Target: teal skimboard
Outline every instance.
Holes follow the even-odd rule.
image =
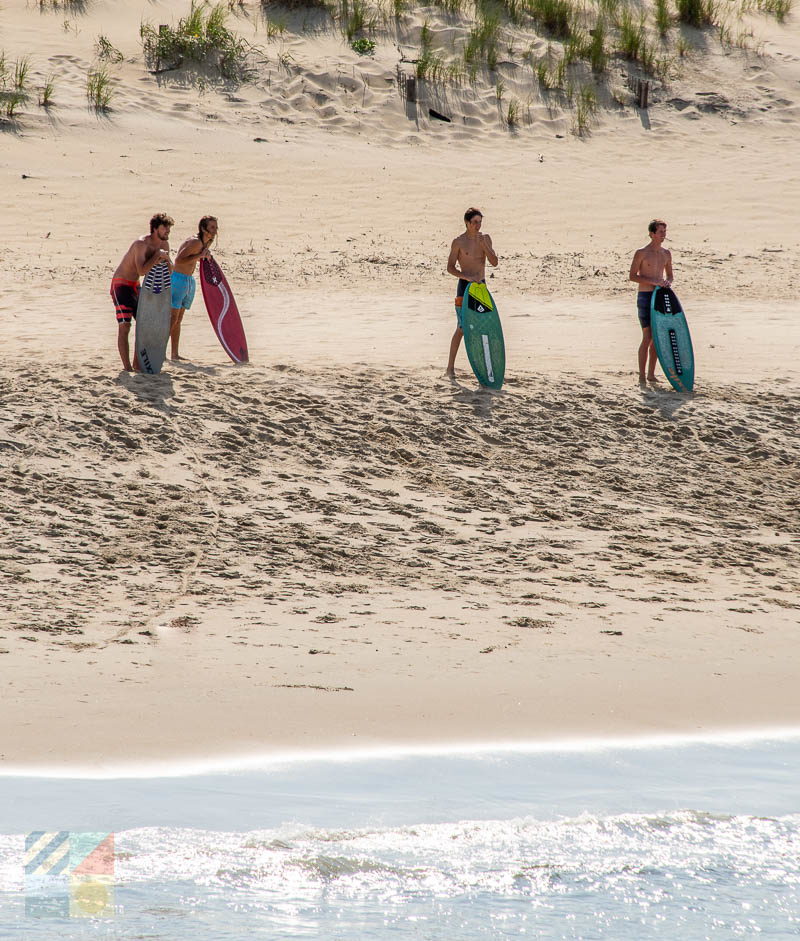
[[[503,383],[505,367],[505,350],[502,328],[495,303],[488,289],[484,283],[471,282],[464,294],[461,309],[461,320],[465,346],[471,367],[480,384],[491,389],[500,389]]]
[[[653,290],[651,304],[651,331],[659,362],[667,378],[674,389],[681,392],[691,392],[694,384],[694,356],[691,338],[685,314],[677,297],[671,289],[657,287]]]

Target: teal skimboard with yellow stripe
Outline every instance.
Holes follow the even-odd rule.
[[[678,298],[670,288],[657,287],[653,290],[651,302],[651,332],[659,362],[667,378],[674,389],[680,392],[692,392],[694,383],[694,358],[692,342],[685,314]]]
[[[505,349],[502,329],[496,305],[485,283],[471,282],[464,294],[461,309],[461,321],[465,347],[473,371],[480,384],[491,389],[500,389],[503,383],[505,368]]]

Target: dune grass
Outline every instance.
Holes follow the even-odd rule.
[[[752,32],[744,30],[742,16],[756,11],[783,21],[791,14],[793,0],[434,0],[423,8],[407,0],[260,0],[267,38],[281,37],[290,27],[276,13],[276,8],[311,12],[342,35],[343,46],[357,55],[373,55],[378,33],[387,50],[395,44],[403,53],[418,40],[419,54],[413,61],[417,79],[430,85],[461,82],[468,77],[474,88],[468,94],[488,99],[494,89],[500,123],[512,128],[519,125],[522,108],[518,97],[541,95],[550,109],[573,109],[573,131],[580,136],[586,134],[600,107],[599,101],[620,100],[620,72],[665,81],[691,50],[701,56],[712,39],[725,48],[751,49]],[[157,69],[202,68],[230,80],[244,81],[251,77],[258,49],[227,26],[229,14],[246,15],[246,0],[190,0],[189,12],[176,25],[159,28],[143,21],[140,32],[146,62]],[[107,108],[113,88],[109,73],[98,67],[89,97],[100,110]],[[3,58],[0,62],[0,86],[7,96],[17,88],[16,69],[23,68],[22,86],[26,85],[28,64],[9,65]],[[120,62],[123,56],[103,34],[96,40],[97,59],[105,65]],[[72,9],[69,0],[38,0],[41,7]],[[705,34],[692,45],[692,31],[675,27],[691,26]],[[289,71],[290,53],[281,53],[278,64]],[[530,64],[526,89],[518,66]],[[419,32],[415,13],[429,16]],[[52,83],[39,100],[52,101]],[[9,104],[16,111],[23,99]]]
[[[698,28],[714,25],[715,17],[715,6],[712,0],[676,0],[678,19],[683,23]]]
[[[0,49],[0,110],[7,118],[14,119],[19,111],[29,100],[28,80],[31,66],[31,60],[29,56],[23,56],[16,59],[12,66],[9,62],[4,51]]]
[[[210,4],[193,0],[188,15],[180,20],[176,26],[166,26],[157,30],[152,24],[143,22],[140,28],[140,35],[146,62],[153,68],[175,68],[187,61],[194,66],[209,66],[224,78],[237,81],[245,81],[251,71],[250,60],[256,50],[251,44],[228,28],[226,22],[229,12],[224,3]]]
[[[105,66],[88,71],[86,86],[86,93],[89,104],[95,111],[102,112],[110,110],[111,102],[114,96],[113,78]]]
[[[758,0],[758,8],[760,12],[774,16],[778,22],[783,23],[792,11],[793,5],[793,0]]]
[[[754,9],[785,19],[794,0],[435,0],[423,9],[412,5],[410,0],[327,0],[336,24],[356,53],[367,49],[367,37],[379,28],[387,32],[387,41],[407,46],[416,28],[404,15],[421,11],[429,16],[418,35],[419,53],[414,62],[417,79],[432,84],[460,81],[466,77],[476,87],[472,94],[491,95],[504,106],[498,111],[502,125],[517,126],[522,108],[516,95],[527,94],[518,77],[499,69],[500,56],[517,68],[520,60],[529,64],[534,85],[527,91],[530,100],[537,82],[549,108],[570,108],[573,112],[573,129],[580,137],[587,133],[600,108],[600,100],[625,100],[614,61],[633,63],[635,74],[665,82],[693,47],[686,33],[673,28],[685,24],[715,36],[723,46],[747,47],[748,32],[734,33],[722,15],[740,17]],[[437,45],[431,23],[446,30],[447,40]],[[547,40],[547,52],[542,56],[542,40]],[[309,7],[325,0],[308,0]],[[697,43],[697,52],[708,46]]]
[[[48,75],[45,79],[43,84],[39,90],[39,97],[38,102],[40,107],[47,109],[53,106],[53,101],[55,89],[55,80],[52,75]]]
[[[518,99],[512,98],[508,103],[505,117],[507,128],[516,128],[520,126],[521,120],[521,108]]]
[[[46,11],[51,10],[56,12],[61,11],[76,14],[85,14],[87,7],[87,0],[38,0],[38,6],[41,11]]]
[[[594,73],[599,74],[605,72],[608,66],[608,54],[606,46],[607,30],[606,24],[604,19],[600,17],[591,31],[587,52],[587,58]]]
[[[578,16],[578,8],[568,0],[529,0],[528,11],[533,20],[546,34],[558,39],[567,40],[572,32]]]
[[[378,14],[363,0],[338,0],[338,7],[336,18],[343,33],[349,44],[361,34],[375,31],[378,24]]]
[[[586,135],[598,110],[598,101],[595,89],[589,85],[582,85],[573,97],[574,105],[573,133],[580,137]]]
[[[23,92],[26,88],[31,66],[31,61],[30,56],[23,56],[15,60],[13,75],[13,84],[14,90]]]
[[[492,72],[496,68],[498,52],[498,40],[500,24],[500,15],[497,7],[488,7],[479,13],[477,20],[468,33],[464,46],[462,55],[465,67],[468,69],[484,63]]]
[[[668,0],[655,0],[654,16],[657,29],[659,34],[662,38],[666,36],[672,24],[673,17],[669,9]]]

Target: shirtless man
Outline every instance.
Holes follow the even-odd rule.
[[[150,235],[141,237],[131,244],[115,271],[112,278],[110,293],[114,303],[118,330],[118,349],[124,369],[129,372],[138,367],[137,357],[134,355],[134,364],[132,368],[129,352],[129,336],[132,320],[135,319],[139,293],[139,278],[144,278],[156,264],[165,261],[170,264],[168,239],[173,219],[164,213],[158,213],[150,219]]]
[[[172,301],[170,337],[171,341],[171,360],[183,359],[178,353],[182,320],[186,310],[190,308],[194,298],[196,288],[194,273],[199,259],[208,257],[210,247],[219,230],[217,218],[209,215],[201,218],[198,225],[198,234],[185,240],[178,250],[174,264],[171,282]]]
[[[485,283],[485,264],[487,260],[495,268],[498,264],[498,258],[493,249],[491,238],[487,235],[480,232],[483,217],[479,209],[473,207],[467,210],[464,216],[466,231],[452,242],[451,248],[447,264],[447,273],[459,279],[455,299],[457,327],[452,337],[446,375],[454,377],[455,373],[454,369],[455,359],[463,334],[461,318],[461,308],[464,292],[471,281]]]
[[[672,260],[671,253],[662,246],[667,230],[667,224],[663,220],[654,219],[649,224],[650,243],[635,252],[629,274],[629,279],[639,284],[637,300],[638,317],[643,331],[642,339],[638,352],[639,384],[658,381],[655,375],[657,356],[652,338],[651,323],[651,303],[652,293],[655,287],[670,287],[673,280]]]

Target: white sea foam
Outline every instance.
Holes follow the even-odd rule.
[[[526,741],[421,743],[400,743],[347,748],[279,750],[167,760],[85,764],[60,763],[51,765],[0,765],[0,777],[27,778],[105,780],[180,777],[246,771],[270,771],[294,764],[323,762],[340,763],[397,760],[419,757],[484,756],[593,753],[606,751],[675,748],[691,745],[747,745],[768,741],[782,742],[800,740],[800,726],[778,726],[747,729],[704,730],[692,733],[659,733],[634,735],[569,737]]]

